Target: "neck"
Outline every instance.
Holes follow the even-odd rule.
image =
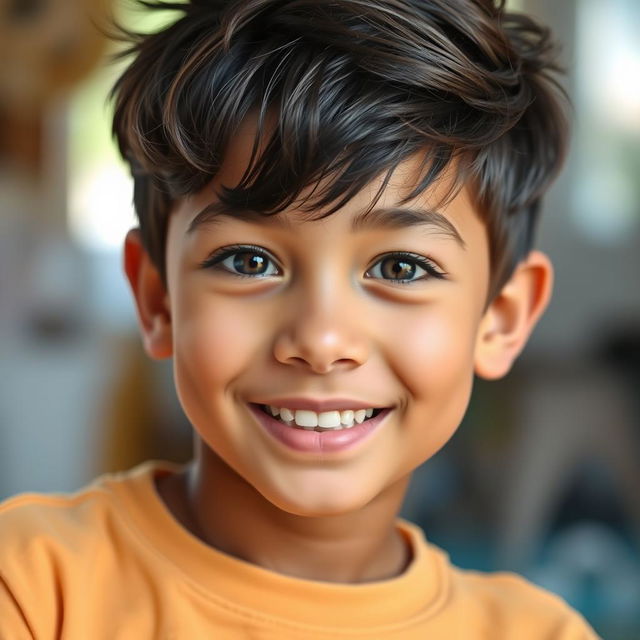
[[[158,487],[161,496],[175,517],[193,534],[207,544],[230,555],[280,573],[304,579],[343,583],[357,583],[389,579],[402,573],[410,560],[410,553],[404,540],[394,526],[408,483],[407,477],[390,487],[360,510],[344,514],[316,517],[301,516],[284,511],[272,504],[209,449],[202,447],[195,461],[181,474],[165,478]]]

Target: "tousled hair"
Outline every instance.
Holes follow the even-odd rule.
[[[531,248],[541,197],[561,166],[568,138],[564,94],[556,78],[555,50],[548,30],[526,16],[505,11],[504,2],[489,0],[192,0],[188,3],[137,0],[150,10],[177,10],[183,15],[165,29],[149,35],[120,30],[129,45],[119,56],[136,55],[114,87],[115,110],[113,131],[134,175],[134,200],[144,246],[157,268],[164,276],[166,235],[171,208],[176,199],[202,190],[218,172],[239,128],[247,118],[257,116],[258,123],[251,161],[238,185],[226,185],[216,195],[230,211],[256,211],[272,216],[298,201],[308,187],[302,209],[330,216],[379,175],[388,180],[398,164],[421,153],[422,175],[405,202],[423,192],[449,169],[455,171],[455,185],[468,184],[488,230],[492,275],[490,294],[496,294]]]

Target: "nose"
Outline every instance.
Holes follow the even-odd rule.
[[[336,287],[326,286],[325,287],[307,288],[303,295],[296,296],[287,307],[289,311],[285,313],[280,330],[274,342],[273,353],[278,362],[308,370],[318,374],[326,374],[338,369],[350,369],[362,365],[367,359],[369,349],[364,314],[359,314],[353,302],[342,295],[338,295]]]

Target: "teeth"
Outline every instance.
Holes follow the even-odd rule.
[[[340,421],[343,426],[349,427],[353,426],[354,418],[354,410],[346,410],[341,412],[340,413]]]
[[[340,428],[341,424],[341,415],[339,411],[330,411],[318,414],[318,426],[326,428]]]
[[[304,410],[297,410],[295,413],[295,417],[294,419],[297,425],[303,427],[314,427],[314,428],[318,426],[318,414],[312,411]]]
[[[351,428],[356,424],[360,424],[373,415],[374,409],[372,408],[355,410],[331,411],[317,413],[309,410],[293,410],[286,408],[279,408],[269,404],[266,408],[273,417],[279,417],[281,421],[287,424],[295,423],[296,426],[309,430],[313,430],[319,427],[323,429],[332,429]]]
[[[292,411],[286,408],[282,408],[280,411],[280,418],[285,422],[292,422],[294,419],[294,415]]]

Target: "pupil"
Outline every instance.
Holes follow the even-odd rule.
[[[394,259],[389,260],[384,262],[383,267],[384,275],[390,279],[400,279],[398,280],[410,279],[415,273],[415,265],[406,261]]]
[[[234,268],[239,271],[244,273],[257,274],[265,272],[266,263],[265,258],[257,254],[245,253],[236,254],[234,261]]]

